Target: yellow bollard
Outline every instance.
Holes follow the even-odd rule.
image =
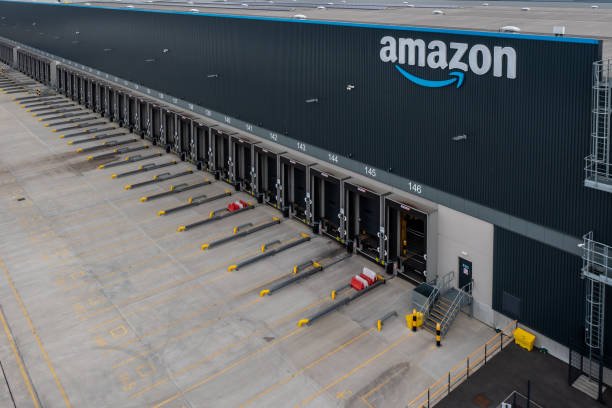
[[[417,326],[417,314],[416,309],[413,309],[412,318],[412,331],[415,332],[416,332]]]
[[[439,347],[441,346],[441,328],[440,323],[436,323],[436,346]]]

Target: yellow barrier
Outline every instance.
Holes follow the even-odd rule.
[[[535,341],[535,336],[532,334],[520,328],[516,328],[513,333],[514,338],[516,344],[528,351],[532,351]]]

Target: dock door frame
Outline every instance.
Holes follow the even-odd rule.
[[[353,244],[356,252],[381,265],[386,265],[387,249],[386,251],[387,239],[385,224],[385,198],[391,192],[378,193],[349,180],[344,183],[344,209],[346,220],[346,238],[347,246]],[[377,207],[378,217],[374,216],[371,223],[377,223],[377,232],[371,231],[367,231],[370,238],[377,243],[377,247],[373,251],[363,247],[364,239],[359,237],[360,231],[364,229],[363,221],[361,217],[362,213],[361,209],[362,203],[361,197],[368,199],[373,200],[372,209]],[[374,228],[374,224],[369,226]],[[371,245],[370,249],[375,248]]]
[[[278,153],[259,145],[254,146],[255,157],[254,164],[256,172],[257,194],[258,201],[268,204],[277,209],[281,209],[281,194],[282,186],[280,178],[280,155],[286,152]],[[271,168],[273,169],[271,173]]]
[[[254,168],[255,157],[254,146],[260,143],[234,134],[231,139],[230,147],[231,153],[230,157],[233,159],[233,180],[237,189],[247,192],[255,197],[256,193],[254,188],[256,172],[254,172],[255,166]]]
[[[344,189],[344,182],[351,178],[347,176],[342,177],[314,166],[310,170],[310,189],[312,204],[311,209],[312,224],[318,223],[320,225],[319,230],[320,233],[345,244],[346,234],[346,217],[344,209],[345,194]],[[330,189],[325,186],[329,184],[337,186],[338,196],[338,202],[337,211],[333,214],[327,214],[327,210],[333,209],[327,205],[326,197]]]
[[[288,212],[289,216],[298,220],[309,226],[312,225],[312,202],[310,184],[310,168],[317,163],[306,164],[297,160],[286,154],[282,154],[279,159],[280,163],[281,197],[281,207]],[[303,197],[296,196],[296,184],[296,170],[303,172]],[[299,207],[300,203],[303,205],[303,211],[299,211]]]
[[[430,230],[430,213],[403,202],[399,199],[395,197],[386,197],[385,202],[385,216],[387,235],[388,237],[386,249],[387,253],[386,262],[396,264],[397,274],[415,283],[425,282],[427,278],[426,274],[428,270],[428,258],[427,254],[429,249],[428,243]],[[408,252],[408,242],[403,246],[401,240],[402,236],[401,227],[401,214],[413,214],[420,219],[424,221],[424,231],[421,233],[415,230],[414,234],[422,234],[423,254],[412,252],[414,256],[412,262],[408,259],[402,259],[402,249]],[[392,221],[391,217],[391,211],[397,211],[397,219]],[[405,269],[413,264],[415,269],[410,273]],[[417,259],[420,257],[424,259]]]

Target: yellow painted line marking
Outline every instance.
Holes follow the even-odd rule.
[[[366,398],[362,396],[360,399],[367,407],[368,405],[368,408],[376,408],[373,404],[369,402]]]
[[[399,371],[390,376],[384,381],[375,387],[370,390],[365,394],[360,397],[360,398],[364,404],[371,408],[374,408],[374,406],[368,399],[371,395],[378,391],[388,384],[391,380],[399,376],[404,374],[406,370],[399,370]],[[430,348],[426,354],[433,349]]]
[[[257,298],[249,303],[240,306],[224,314],[213,319],[209,319],[186,331],[164,340],[163,346],[153,347],[147,351],[126,359],[114,365],[112,369],[116,369],[138,358],[142,358],[170,344],[175,341],[186,337],[200,330],[208,327],[213,323],[221,319],[232,315],[244,309],[248,309],[252,306],[256,305],[262,298]],[[177,320],[173,320],[172,323],[159,327],[152,331],[142,334],[135,338],[115,346],[124,347],[137,341],[139,341],[146,337],[159,333],[180,323],[202,315],[212,308],[221,305],[213,303],[202,308],[197,312],[184,316]],[[244,290],[231,294],[228,301],[241,297],[257,289],[262,286],[267,285],[281,278],[281,276],[253,286]],[[228,277],[228,274],[222,274],[206,282],[208,284],[221,279]],[[226,300],[222,305],[228,303]]]
[[[375,329],[371,328],[353,337],[339,346],[332,350],[293,373],[285,377],[254,396],[240,405],[241,408],[250,405],[255,401],[271,392],[280,386],[285,385],[299,375],[307,371],[357,341],[370,333]]]
[[[133,296],[122,301],[104,308],[99,309],[89,314],[86,318],[87,319],[114,309],[118,307],[122,307],[147,298],[182,285],[191,281],[196,280],[222,267],[226,262],[222,262],[210,267],[199,273],[179,280],[169,282],[152,290],[136,296]],[[247,254],[237,259],[237,260],[254,255],[252,254]]]
[[[183,391],[174,395],[155,405],[155,408],[159,408],[196,389],[217,378],[255,356],[269,349],[274,345],[290,338],[302,330],[298,328],[294,330],[282,337],[276,339],[264,346],[244,356],[238,360],[213,374],[193,384]]]
[[[0,258],[0,267],[3,271],[7,281],[23,315],[28,323],[31,332],[35,339],[43,357],[59,391],[65,403],[66,407],[71,408],[72,406],[64,388],[59,378],[58,377],[54,367],[33,323],[23,301],[14,284],[7,267],[2,258]]]
[[[207,355],[196,361],[188,365],[182,369],[174,373],[173,376],[177,377],[187,373],[223,354],[234,347],[247,342],[255,336],[258,336],[268,330],[279,326],[289,321],[298,315],[316,307],[323,303],[326,299],[321,299],[306,306],[279,319],[270,325],[257,330],[251,334],[225,346],[211,354]],[[155,383],[136,392],[129,397],[132,398],[139,396],[169,381],[169,377],[166,377],[159,380]]]
[[[330,389],[334,387],[353,375],[399,345],[412,336],[412,331],[408,334],[402,336],[394,342],[378,353],[359,364],[348,372],[337,378],[318,391],[303,400],[296,407],[304,406],[308,404]]]
[[[18,351],[13,337],[12,336],[2,309],[0,309],[0,317],[5,333],[10,345],[16,361],[19,367],[20,372],[29,394],[35,407],[40,408],[40,405],[35,393],[29,377],[26,372],[24,364]]]

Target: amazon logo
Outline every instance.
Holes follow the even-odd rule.
[[[464,84],[465,73],[469,72],[480,76],[492,73],[493,77],[512,79],[516,79],[516,50],[511,47],[494,46],[492,50],[484,44],[475,44],[471,46],[467,43],[453,42],[447,43],[437,40],[426,43],[423,39],[403,38],[397,38],[390,36],[383,36],[380,41],[380,58],[382,62],[394,64],[395,68],[402,76],[418,86],[437,88],[452,86],[459,88]],[[432,80],[418,76],[411,72],[410,66],[427,67],[434,69],[448,70],[448,78],[441,80]]]

